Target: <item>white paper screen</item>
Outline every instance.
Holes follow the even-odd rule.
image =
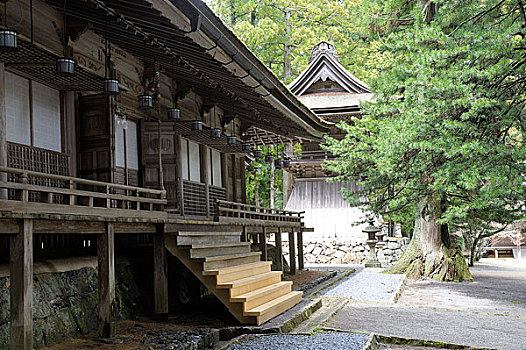
[[[189,176],[188,155],[188,141],[183,139],[181,139],[181,150],[180,154],[181,160],[183,179],[185,180],[189,180]]]
[[[7,72],[5,72],[5,100],[7,120],[6,121],[6,135],[7,141],[21,144],[30,145],[31,141],[30,114],[29,87],[29,80]]]
[[[200,169],[200,153],[199,144],[189,141],[189,147],[188,152],[189,150],[190,168],[190,180],[196,182],[200,182],[201,180]]]
[[[215,186],[222,187],[222,181],[221,160],[221,153],[213,149],[211,154],[212,156],[212,161],[211,168],[213,169],[212,174],[213,172],[213,185]]]
[[[137,132],[137,127],[136,122],[128,121],[128,127],[126,131],[126,153],[128,165],[128,169],[135,169],[135,170],[139,169],[138,151]]]
[[[124,159],[124,130],[122,125],[116,121],[115,122],[115,165],[119,167],[123,167],[125,166]]]
[[[62,151],[61,150],[60,99],[59,91],[48,87],[37,82],[33,82],[33,128],[34,138],[33,142],[35,147],[37,147],[58,152]]]

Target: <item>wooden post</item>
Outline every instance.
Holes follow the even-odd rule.
[[[266,235],[267,231],[265,226],[263,226],[260,234],[260,238],[259,243],[261,253],[261,260],[263,261],[267,261],[267,244]]]
[[[7,167],[8,163],[7,141],[6,136],[6,122],[5,93],[5,76],[4,63],[0,61],[0,166]],[[0,189],[0,199],[8,199],[8,194],[7,189]],[[7,173],[0,173],[0,182],[7,182]]]
[[[154,294],[155,314],[155,318],[166,320],[168,315],[169,308],[168,301],[168,278],[167,259],[165,247],[165,239],[164,234],[165,228],[164,224],[157,224],[156,229],[157,233],[154,237],[153,242],[154,252]]]
[[[10,290],[10,350],[28,350],[33,349],[33,243],[33,221],[29,219],[23,219],[20,224],[20,229],[19,234],[12,236],[10,242],[10,281],[11,285]]]
[[[303,248],[304,250],[303,243],[303,232],[300,227],[300,229],[298,231],[297,236],[298,256],[298,269],[300,270],[304,270],[304,255]]]
[[[283,257],[282,238],[282,232],[280,227],[278,227],[277,231],[275,234],[275,239],[277,252],[278,258],[278,266],[281,271],[283,271]]]
[[[243,242],[248,242],[248,238],[247,227],[245,226],[243,226],[241,238],[242,243]]]
[[[177,198],[177,202],[179,209],[181,215],[184,216],[184,195],[183,178],[181,154],[181,136],[176,134],[175,139],[175,144],[176,168]]]
[[[99,236],[97,245],[98,257],[98,274],[99,296],[99,335],[104,338],[110,338],[114,336],[115,332],[114,316],[115,308],[115,284],[114,261],[114,227],[113,223],[106,222],[105,233]]]
[[[206,215],[207,219],[211,215],[210,210],[210,201],[209,186],[210,188],[209,181],[209,169],[210,165],[209,163],[210,155],[210,151],[206,145],[200,145],[200,158],[201,178],[201,182],[205,184],[205,195]]]
[[[296,274],[296,260],[295,241],[294,228],[290,228],[289,235],[289,248],[290,268],[290,273],[294,275]]]

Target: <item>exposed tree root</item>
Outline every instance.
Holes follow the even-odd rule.
[[[454,282],[467,281],[472,281],[473,279],[464,257],[459,249],[451,249],[443,248],[441,252],[424,255],[413,241],[408,248],[399,261],[394,265],[386,270],[387,273],[405,273],[408,278],[419,279],[431,278],[438,281]]]

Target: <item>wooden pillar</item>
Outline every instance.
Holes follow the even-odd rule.
[[[154,297],[155,319],[167,319],[169,310],[168,299],[168,278],[167,259],[165,247],[165,235],[164,237],[165,228],[164,224],[158,224],[156,228],[157,233],[153,239],[154,267]]]
[[[267,244],[266,235],[267,231],[265,226],[263,226],[260,234],[260,238],[259,243],[261,253],[261,260],[263,261],[267,261]]]
[[[282,272],[283,270],[283,257],[282,238],[282,233],[281,228],[278,228],[276,233],[275,234],[275,239],[277,252],[278,258],[278,267]]]
[[[299,270],[303,270],[304,268],[304,261],[303,242],[303,232],[300,227],[297,233],[297,237],[298,255],[298,268]]]
[[[236,161],[237,161],[235,153],[231,155],[232,176],[232,202],[236,202],[238,201],[238,197],[237,174],[237,166]]]
[[[210,217],[211,213],[210,212],[210,206],[209,183],[209,178],[210,156],[210,152],[209,148],[205,145],[200,145],[200,158],[201,178],[201,182],[205,184],[206,211],[206,217]]]
[[[176,134],[175,139],[175,146],[176,168],[177,198],[177,204],[181,215],[184,216],[184,198],[183,179],[181,147],[181,136]]]
[[[248,238],[247,227],[245,226],[244,225],[242,229],[241,240],[243,242],[248,242]]]
[[[98,258],[98,275],[99,297],[99,335],[104,338],[110,338],[114,336],[115,332],[114,316],[115,310],[115,284],[114,261],[114,224],[109,222],[105,224],[105,233],[99,236],[97,244]]]
[[[296,274],[296,256],[294,228],[290,228],[289,235],[289,248],[290,268],[290,273],[294,275]]]
[[[7,157],[8,157],[7,147],[6,132],[7,124],[5,100],[5,76],[4,63],[0,61],[0,166],[7,167],[8,163]],[[7,199],[7,189],[0,189],[0,199]],[[7,181],[7,173],[0,173],[0,181],[5,182]]]
[[[10,350],[28,350],[33,349],[33,221],[28,219],[21,220],[19,234],[12,236],[10,240],[10,281],[11,285],[10,290]]]

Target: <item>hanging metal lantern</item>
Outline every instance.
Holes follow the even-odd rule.
[[[216,128],[212,128],[210,134],[211,134],[211,138],[220,138],[222,133],[221,130],[222,129]]]
[[[168,108],[167,111],[167,119],[170,121],[179,121],[180,119],[180,109],[178,108],[172,107],[174,108]]]
[[[274,164],[276,169],[278,169],[278,170],[282,168],[282,160],[278,158],[276,160],[275,158]]]
[[[62,57],[57,59],[56,64],[56,71],[58,75],[68,77],[74,75],[75,66],[75,62],[74,60],[69,58]]]
[[[251,144],[247,142],[243,142],[245,143],[242,143],[242,151],[245,152],[250,152],[251,150]]]
[[[284,159],[283,162],[283,168],[288,169],[290,168],[290,160],[288,159]]]
[[[254,149],[253,152],[254,157],[257,159],[261,158],[262,156],[262,150],[260,149]]]
[[[103,93],[109,95],[115,95],[119,94],[119,84],[118,80],[114,79],[105,79],[103,82]]]
[[[3,28],[5,29],[0,29],[0,49],[6,51],[13,50],[17,49],[17,32],[7,29]]]
[[[273,159],[272,155],[266,155],[265,158],[265,162],[269,164],[271,164],[273,160]]]
[[[138,108],[142,110],[147,110],[153,108],[153,99],[151,95],[144,93],[138,97]]]
[[[230,145],[235,145],[237,140],[237,137],[235,136],[228,136],[227,139],[227,144]]]
[[[196,120],[191,122],[191,130],[194,131],[201,131],[203,127],[203,125],[202,121]]]

